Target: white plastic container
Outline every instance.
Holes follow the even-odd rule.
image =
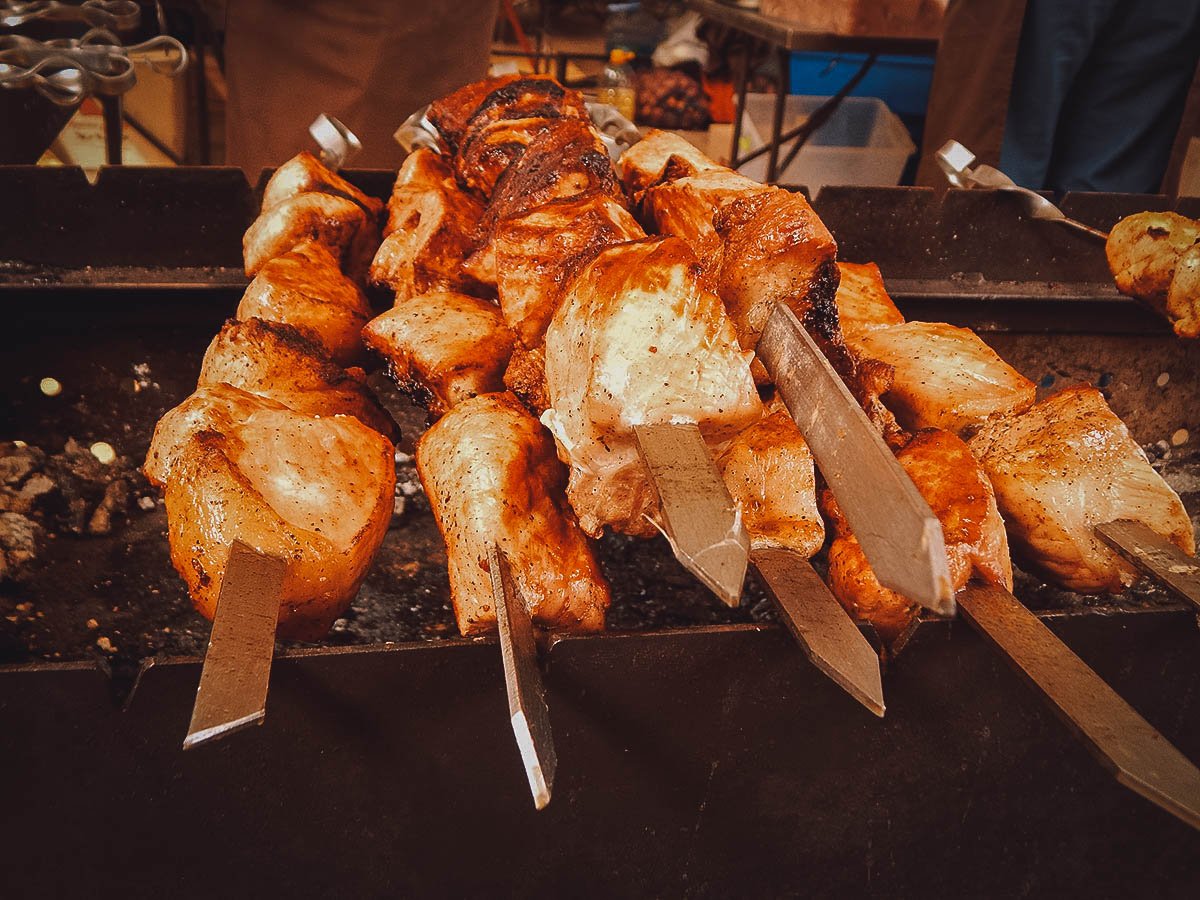
[[[776,177],[776,183],[806,186],[814,196],[823,185],[898,185],[906,163],[916,149],[905,126],[883,101],[869,97],[846,97],[827,122],[811,136],[790,166]],[[747,94],[739,156],[763,146],[771,131],[775,97],[769,94]],[[790,95],[786,99],[782,131],[786,133],[821,105],[828,98]],[[765,154],[738,169],[745,176],[761,181],[765,179],[768,159]],[[781,165],[791,143],[782,146],[779,160]]]

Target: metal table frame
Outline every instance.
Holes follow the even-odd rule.
[[[708,19],[745,35],[748,41],[761,41],[771,46],[775,52],[779,71],[771,134],[766,144],[744,156],[738,154],[747,89],[750,49],[747,43],[734,67],[734,88],[737,99],[730,153],[730,167],[736,169],[759,156],[768,155],[766,182],[775,183],[777,175],[786,170],[810,136],[827,121],[847,95],[862,81],[881,53],[909,55],[927,55],[937,50],[937,39],[842,35],[805,31],[793,23],[764,16],[757,12],[711,0],[687,0],[687,5]],[[831,97],[798,126],[783,134],[782,127],[787,94],[790,52],[799,51],[865,52],[868,56],[853,76]],[[781,165],[780,156],[782,145],[794,141]]]

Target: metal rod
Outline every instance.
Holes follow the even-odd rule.
[[[780,148],[780,138],[786,106],[788,81],[788,69],[790,54],[782,48],[776,48],[776,55],[778,70],[777,90],[774,105],[771,136],[769,143],[769,155],[765,183],[774,184],[778,172],[778,160]]]
[[[102,110],[105,141],[106,161],[108,165],[122,165],[122,99],[120,95],[98,97]]]
[[[729,168],[737,170],[742,162],[738,157],[739,146],[743,128],[743,120],[747,89],[750,49],[748,44],[743,44],[741,54],[737,56],[737,61],[734,67],[734,90],[736,97],[730,154]]]
[[[1140,522],[1121,520],[1100,525],[1094,530],[1100,539],[1139,569],[1153,578],[1175,595],[1200,609],[1200,560],[1189,556],[1176,546]]]
[[[1114,774],[1118,781],[1191,826],[1200,830],[1200,771],[1143,718],[1008,591],[996,586],[970,585],[958,594],[958,604],[967,620],[993,644],[1022,677],[1033,686],[1104,767]]]
[[[781,141],[791,140],[794,136],[794,142],[783,162],[781,169],[785,173],[812,134],[823,126],[840,106],[843,100],[856,88],[876,62],[878,54],[871,52],[853,76],[830,98],[822,104],[797,128],[792,130],[787,138],[781,138]]]

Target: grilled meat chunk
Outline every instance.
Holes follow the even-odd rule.
[[[991,484],[963,440],[946,431],[932,430],[919,433],[896,456],[942,525],[953,583],[956,591],[974,577],[1012,589],[1012,571],[1007,537]],[[836,537],[829,550],[829,581],[832,592],[856,620],[870,622],[889,646],[900,637],[917,617],[918,604],[880,584],[830,491],[826,489],[822,504],[831,518]]]
[[[375,226],[357,203],[344,197],[318,192],[308,192],[293,196],[262,212],[242,238],[246,276],[253,277],[267,262],[292,250],[302,243],[313,241],[323,244],[338,258],[345,271],[353,277],[363,272],[374,251],[378,236]]]
[[[1196,552],[1193,526],[1179,497],[1150,465],[1144,453],[1097,389],[1077,386],[1059,392],[1023,412],[988,423],[969,443],[990,478],[1021,562],[1061,587],[1084,593],[1119,592],[1137,579],[1137,572],[1095,536],[1094,526],[1120,518],[1139,521],[1190,554]]]
[[[290,325],[320,344],[339,365],[353,365],[361,361],[364,354],[360,331],[372,315],[370,305],[358,285],[342,273],[335,258],[323,245],[309,241],[266,263],[248,287],[237,309],[237,318],[243,320],[254,318]]]
[[[798,428],[786,410],[782,409],[769,414],[737,435],[720,456],[718,463],[723,479],[732,497],[738,505],[753,547],[788,549],[810,558],[822,548],[825,535],[824,524],[817,506],[815,469],[812,455]]]
[[[232,541],[238,538],[259,551],[289,560],[280,598],[279,635],[287,639],[314,640],[324,634],[357,593],[390,522],[394,500],[394,448],[387,439],[350,416],[311,417],[268,399],[222,385],[202,388],[163,418],[156,428],[144,470],[150,480],[164,489],[172,563],[186,582],[196,609],[210,619],[214,614]]]
[[[359,368],[345,369],[333,362],[320,345],[306,337],[293,326],[253,318],[241,322],[229,320],[211,342],[205,354],[198,383],[199,387],[226,384],[279,402],[296,411],[315,416],[349,415],[388,437],[395,437],[396,425],[379,405],[365,384],[365,373]]]
[[[417,469],[446,544],[452,601],[461,634],[470,636],[495,629],[496,615],[486,560],[488,543],[493,542],[506,554],[515,580],[536,624],[549,630],[582,632],[602,630],[610,598],[608,586],[563,494],[566,474],[548,434],[510,393],[485,394],[459,403],[429,429],[417,444]]]
[[[838,261],[840,279],[835,298],[841,328],[848,343],[854,347],[856,339],[864,333],[892,325],[904,324],[905,319],[896,307],[887,292],[877,265],[873,263],[857,264]]]
[[[571,466],[568,496],[585,532],[597,537],[606,525],[630,534],[653,535],[657,504],[636,448],[633,427],[638,424],[695,423],[711,446],[717,447],[760,418],[763,410],[749,371],[750,354],[740,350],[731,323],[717,297],[701,287],[699,265],[684,241],[668,237],[628,242],[605,249],[585,267],[568,290],[547,331],[545,340],[546,386],[550,406],[542,417],[557,439],[560,457]]]
[[[674,132],[651,129],[644,134],[643,138],[624,152],[619,162],[622,181],[630,197],[636,199],[646,190],[664,180],[669,164],[674,163],[673,170],[677,177],[699,174],[708,171],[731,171],[712,160],[684,138]]]
[[[588,194],[552,201],[524,214],[501,220],[495,228],[487,256],[494,268],[489,276],[494,280],[505,319],[527,348],[538,346],[559,304],[564,288],[574,277],[583,263],[601,248],[623,241],[644,237],[644,233],[630,214],[606,193],[594,191]]]
[[[419,149],[407,157],[399,172],[388,205],[388,220],[384,230],[384,238],[369,269],[372,283],[389,286],[400,300],[437,290],[456,290],[483,294],[483,289],[463,268],[463,262],[474,249],[474,233],[483,210],[479,201],[459,189],[450,168],[438,155],[427,149]]]
[[[966,436],[990,420],[1028,409],[1035,400],[1036,386],[1006,363],[972,331],[942,323],[909,322],[859,333],[852,340],[852,347],[862,355],[876,358],[894,368],[893,382],[883,400],[895,413],[901,424],[910,429],[941,428]]]
[[[262,210],[270,209],[287,200],[304,193],[317,192],[341,197],[351,200],[361,207],[371,220],[378,220],[384,207],[379,199],[367,195],[325,165],[308,151],[302,151],[278,168],[265,186],[262,202]]]
[[[472,396],[504,390],[502,379],[514,346],[514,338],[497,305],[473,296],[449,292],[435,292],[403,301],[369,323],[362,333],[365,343],[388,361],[390,372],[400,386],[420,397],[431,412],[440,414]]]
[[[1200,338],[1200,222],[1171,212],[1144,212],[1122,219],[1112,230],[1106,244],[1107,259],[1118,288],[1123,293],[1141,299],[1165,315],[1179,337]]]

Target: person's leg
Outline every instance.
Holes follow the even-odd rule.
[[[1079,73],[1084,67],[1096,42],[1102,34],[1118,0],[1028,0],[1016,61],[1000,158],[1000,168],[1021,186],[1039,190],[1045,185],[1061,126],[1061,118]]]
[[[1116,191],[1154,193],[1161,183],[1183,111],[1185,98],[1200,56],[1200,0],[1123,0],[1077,77],[1062,111],[1053,157],[1047,173],[1047,186],[1056,190]]]

